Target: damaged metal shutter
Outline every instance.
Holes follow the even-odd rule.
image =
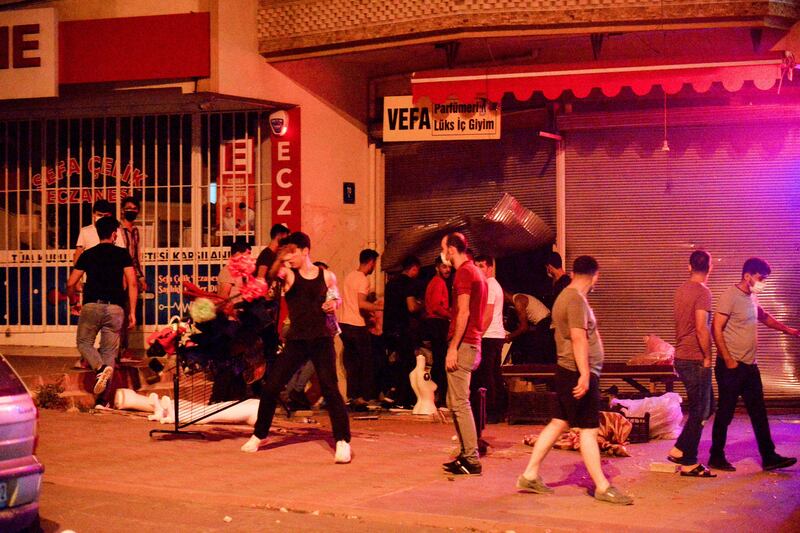
[[[660,128],[624,128],[567,132],[566,140],[566,208],[567,262],[582,254],[594,255],[602,266],[597,291],[591,296],[609,361],[624,361],[644,350],[643,335],[654,334],[674,343],[673,298],[675,289],[686,279],[688,258],[694,248],[704,248],[712,254],[714,267],[709,284],[716,303],[722,291],[740,279],[742,263],[750,256],[764,257],[773,267],[766,292],[759,298],[762,306],[781,321],[795,327],[800,326],[800,190],[800,126],[787,123],[754,122],[743,124],[671,127],[668,133],[670,152],[661,151],[663,134]],[[800,340],[760,326],[758,356],[766,396],[771,399],[787,399],[800,396]]]
[[[386,194],[385,227],[388,240],[397,232],[418,224],[435,223],[456,215],[482,216],[501,198],[503,193],[509,193],[554,228],[556,220],[555,189],[555,151],[552,141],[535,136],[532,131],[518,131],[504,132],[502,140],[386,144],[383,148],[386,160]]]

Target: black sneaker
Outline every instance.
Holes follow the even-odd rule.
[[[708,466],[715,469],[723,471],[732,472],[736,471],[736,467],[734,466],[723,457],[721,458],[717,458],[711,457],[708,462]]]
[[[787,468],[792,466],[797,463],[797,459],[793,457],[784,457],[776,454],[762,461],[763,470],[768,471]]]
[[[469,462],[464,459],[459,457],[453,461],[443,464],[444,472],[455,475],[480,476],[482,472],[482,466],[479,462],[473,463]]]

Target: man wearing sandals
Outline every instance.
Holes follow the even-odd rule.
[[[597,330],[594,314],[586,298],[598,281],[599,269],[597,261],[591,256],[579,256],[573,264],[573,280],[560,294],[554,303],[552,315],[558,356],[555,380],[557,403],[555,416],[540,434],[534,446],[529,463],[525,471],[517,480],[517,488],[522,491],[544,494],[553,492],[552,488],[545,484],[539,474],[541,463],[562,433],[573,427],[580,428],[580,451],[587,469],[595,485],[594,498],[613,504],[630,505],[634,500],[611,485],[602,470],[598,443],[599,411],[600,404],[599,377],[604,357],[603,345]]]
[[[706,284],[711,268],[711,256],[707,251],[696,250],[690,255],[689,262],[690,278],[676,290],[674,302],[674,311],[676,338],[674,367],[685,386],[687,396],[688,418],[673,448],[668,455],[668,460],[681,465],[681,476],[710,478],[716,476],[705,466],[698,462],[698,448],[702,433],[704,419],[708,418],[713,398],[711,375],[711,334],[709,325],[712,305],[712,295]]]
[[[796,458],[777,455],[771,436],[764,400],[761,377],[756,361],[756,353],[758,337],[758,321],[768,327],[799,338],[800,330],[786,326],[775,319],[759,305],[757,295],[764,290],[771,268],[766,261],[755,257],[747,260],[743,265],[741,281],[726,290],[720,297],[713,320],[712,330],[718,353],[715,371],[719,392],[718,409],[713,426],[709,465],[719,470],[734,471],[735,467],[727,460],[724,450],[727,438],[727,429],[733,418],[738,396],[742,396],[758,445],[764,471],[790,467],[796,463]]]

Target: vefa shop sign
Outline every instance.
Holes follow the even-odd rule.
[[[32,98],[58,96],[57,60],[57,25],[55,8],[34,9],[0,12],[0,99]]]
[[[497,104],[479,100],[468,103],[461,103],[454,101],[438,104],[423,103],[413,104],[411,96],[384,97],[383,140],[388,142],[397,141],[469,140],[492,139],[499,139],[501,131],[500,109]]]

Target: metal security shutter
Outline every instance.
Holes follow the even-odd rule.
[[[397,232],[418,224],[435,223],[456,215],[480,216],[486,213],[501,197],[503,193],[509,193],[554,228],[556,223],[555,184],[555,152],[552,141],[536,137],[532,131],[503,132],[503,140],[388,144],[384,146],[386,194],[385,219],[386,234],[389,239]]]
[[[760,304],[781,322],[800,327],[800,185],[800,128],[796,124],[754,123],[721,126],[686,126],[669,128],[670,152],[661,152],[662,134],[660,128],[626,128],[568,132],[566,143],[566,230],[568,263],[581,254],[595,255],[602,269],[597,291],[591,296],[609,361],[623,361],[643,351],[643,336],[652,333],[674,343],[673,292],[686,278],[688,257],[694,248],[704,248],[713,255],[714,267],[709,283],[715,302],[723,290],[740,279],[742,263],[749,257],[758,256],[768,260],[774,269]],[[800,341],[761,326],[759,330],[759,360],[768,399],[800,398]]]

